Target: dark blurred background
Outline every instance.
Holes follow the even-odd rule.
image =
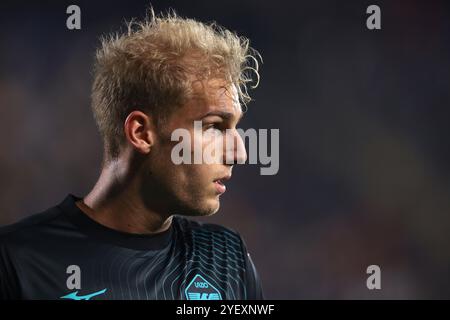
[[[276,176],[260,176],[260,165],[237,166],[219,213],[206,221],[223,224],[240,232],[245,240],[259,271],[267,298],[308,299],[450,298],[450,182],[449,113],[450,93],[450,4],[443,1],[266,1],[246,0],[206,1],[151,1],[156,11],[173,8],[181,15],[207,22],[213,20],[251,39],[251,44],[262,54],[261,81],[241,128],[280,128],[280,170]],[[69,192],[83,197],[90,189],[100,173],[101,143],[90,109],[91,67],[99,36],[122,27],[125,19],[144,17],[148,1],[64,1],[2,1],[0,7],[0,225],[10,223],[59,203]],[[66,28],[66,7],[74,3],[81,7],[82,30],[72,32]],[[371,31],[366,28],[366,7],[374,3],[381,7],[382,30]],[[372,264],[380,265],[382,290],[366,289],[366,267]]]

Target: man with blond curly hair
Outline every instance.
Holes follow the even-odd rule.
[[[259,81],[258,68],[259,54],[249,46],[249,40],[214,24],[206,24],[171,13],[157,16],[151,9],[151,15],[142,22],[130,21],[126,31],[103,38],[96,55],[92,93],[92,109],[104,145],[102,169],[97,183],[84,198],[70,194],[58,205],[15,224],[0,229],[0,299],[187,299],[192,300],[263,299],[259,276],[242,239],[238,233],[222,226],[197,222],[186,217],[212,215],[219,210],[221,195],[226,191],[225,182],[231,178],[233,165],[247,161],[245,147],[236,127],[243,114],[241,105],[251,101],[246,88],[250,81]],[[174,141],[172,133],[182,128],[193,136],[188,152],[204,151],[212,145],[221,145],[211,153],[215,161],[207,163],[174,163],[173,150],[179,141]]]

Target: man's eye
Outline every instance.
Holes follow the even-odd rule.
[[[223,132],[221,131],[225,131],[225,127],[224,129],[219,123],[215,123],[207,125],[206,124],[205,130],[217,130]]]

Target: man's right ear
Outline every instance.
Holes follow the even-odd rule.
[[[148,154],[154,144],[155,140],[155,126],[153,118],[141,111],[135,110],[130,113],[127,117],[124,123],[124,132],[128,143],[132,145],[135,150],[143,154]]]

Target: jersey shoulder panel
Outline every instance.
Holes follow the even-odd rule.
[[[23,241],[36,239],[36,236],[43,232],[44,230],[53,225],[58,224],[57,219],[61,216],[62,212],[56,205],[44,211],[37,213],[33,214],[30,216],[26,217],[19,221],[11,224],[0,227],[0,245],[6,245],[13,243],[17,241],[21,242]]]

